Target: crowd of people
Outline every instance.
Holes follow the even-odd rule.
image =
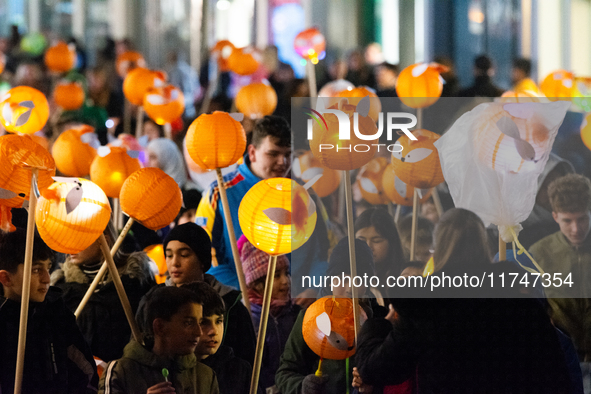
[[[552,155],[545,173],[540,177],[535,209],[524,225],[525,244],[541,268],[552,277],[571,273],[575,286],[544,286],[545,295],[534,292],[527,284],[507,290],[490,286],[471,294],[442,288],[426,297],[420,290],[406,291],[360,286],[361,325],[355,355],[345,360],[321,360],[304,339],[303,322],[306,309],[319,297],[352,298],[353,290],[345,281],[336,287],[308,288],[291,277],[351,276],[349,242],[354,242],[358,276],[401,277],[422,276],[431,260],[431,276],[501,274],[531,275],[532,264],[523,257],[507,253],[508,261],[494,262],[496,236],[473,211],[446,206],[440,217],[432,199],[424,203],[415,225],[409,215],[395,221],[386,206],[366,206],[357,210],[354,241],[349,239],[327,207],[335,202],[311,192],[319,217],[309,241],[294,254],[277,258],[259,382],[259,392],[290,394],[342,393],[354,390],[367,393],[591,393],[591,324],[587,285],[591,279],[591,182],[558,157]],[[291,176],[290,97],[309,96],[307,81],[296,79],[290,66],[278,60],[276,47],[265,50],[266,75],[280,98],[275,114],[255,120],[243,120],[249,141],[242,161],[223,173],[248,294],[241,292],[216,178],[190,167],[183,156],[183,138],[190,121],[198,115],[202,94],[207,88],[207,66],[197,74],[175,52],[169,55],[168,74],[188,96],[183,125],[168,138],[160,125],[145,117],[140,142],[146,151],[145,165],[160,168],[174,179],[183,192],[184,205],[174,222],[156,233],[136,223],[114,259],[142,337],[134,339],[112,277],[107,273],[77,318],[73,316],[103,262],[99,240],[78,254],[63,255],[52,251],[37,234],[34,241],[29,318],[22,393],[208,393],[237,394],[249,392],[270,257],[247,240],[238,224],[238,207],[246,192],[262,179]],[[97,66],[88,67],[80,54],[78,73],[85,74],[88,88],[85,107],[51,120],[42,132],[51,144],[61,132],[74,124],[91,123],[103,145],[121,134],[124,96],[114,65],[116,54],[129,48],[130,42],[111,43],[101,52]],[[18,230],[0,235],[0,393],[12,393],[14,388],[25,253],[26,209],[13,209],[13,221]],[[394,97],[398,67],[383,61],[375,45],[365,52],[353,51],[347,60],[334,60],[320,83],[340,79],[374,88],[380,97]],[[15,40],[2,43],[9,60],[3,78],[12,85],[34,86],[50,96],[51,82],[40,58],[26,58]],[[492,83],[494,64],[484,54],[474,60],[474,84],[461,90],[451,70],[445,76],[447,96],[499,97],[504,91]],[[167,271],[165,283],[157,284],[153,262],[143,250],[148,246],[162,243]],[[224,75],[208,110],[231,110],[231,81]],[[514,61],[513,81],[517,89],[531,89],[531,63],[524,58]],[[111,247],[118,236],[111,222],[103,233]],[[418,237],[410,242],[414,224]],[[317,374],[321,361],[323,374]]]

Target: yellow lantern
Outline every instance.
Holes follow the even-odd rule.
[[[165,283],[167,276],[167,268],[165,254],[163,247],[163,244],[156,244],[146,247],[144,250],[149,258],[155,263],[158,268],[158,274],[155,275],[156,283],[158,284]]]
[[[317,218],[316,207],[308,192],[294,181],[287,178],[269,178],[261,181],[254,185],[246,194],[241,201],[238,213],[240,226],[245,237],[257,248],[271,255],[279,255],[289,253],[303,245],[309,238],[314,230]]]
[[[591,150],[591,114],[590,112],[585,118],[582,123],[581,128],[581,137],[583,142],[587,148]]]
[[[48,189],[44,191],[38,201],[37,209],[35,213],[35,220],[40,235],[50,248],[62,253],[71,254],[76,254],[87,248],[99,238],[109,222],[111,210],[107,197],[100,187],[92,182],[82,178],[57,178],[59,181],[51,185]]]
[[[277,95],[275,91],[268,81],[255,82],[241,88],[238,92],[235,99],[236,107],[240,112],[252,119],[257,119],[273,113],[277,105]]]
[[[7,132],[15,133],[31,134],[41,130],[49,118],[49,106],[46,98],[44,94],[38,90],[27,86],[18,86],[9,90],[0,100],[0,120]]]
[[[387,158],[382,157],[378,157],[371,160],[370,162],[363,166],[357,176],[357,182],[363,198],[371,204],[378,205],[383,205],[389,202],[387,195],[384,192],[382,184],[382,177],[385,169],[388,164]]]
[[[115,198],[119,198],[120,192],[123,184],[130,175],[141,168],[141,164],[137,158],[132,158],[126,148],[120,147],[101,147],[93,161],[90,168],[90,176],[92,181],[102,188],[108,197]]]
[[[555,101],[560,98],[567,98],[569,99],[573,97],[575,91],[574,80],[574,74],[565,70],[556,70],[548,75],[541,83],[540,88],[544,95],[552,101]]]
[[[435,63],[418,63],[407,67],[400,73],[396,85],[396,91],[401,101],[408,106],[414,108],[423,108],[433,104],[440,98],[443,88],[443,79],[439,74],[448,71],[448,67]]]

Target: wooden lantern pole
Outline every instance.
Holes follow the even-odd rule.
[[[306,68],[309,86],[310,94],[311,97],[315,98],[318,96],[317,92],[316,77],[314,65],[309,58],[306,63]]]
[[[78,318],[92,295],[101,281],[108,268],[107,262],[105,259],[101,267],[77,308],[74,314]],[[115,243],[110,251],[110,254],[113,258],[116,253],[121,245],[124,239],[134,222],[134,219],[130,217]]]
[[[216,171],[219,189],[224,215],[225,222],[228,229],[228,233],[230,240],[231,247],[237,275],[242,295],[243,302],[249,313],[251,313],[250,303],[248,297],[248,291],[242,266],[237,246],[237,243],[228,200],[223,179],[221,168],[216,168]]]
[[[172,128],[171,123],[167,122],[168,123],[165,123],[163,127],[164,127],[165,138],[173,140],[172,139]]]
[[[360,321],[359,317],[360,313],[359,306],[358,291],[352,282],[357,275],[356,267],[355,236],[353,210],[352,188],[350,176],[350,170],[345,170],[343,173],[344,178],[347,215],[347,228],[350,259],[350,267],[352,296],[354,317],[355,335],[355,344],[357,340],[360,329]]]
[[[414,186],[413,201],[412,223],[411,232],[410,261],[414,260],[415,256],[415,250],[416,236],[418,213],[418,206],[419,202],[418,195],[418,189]],[[421,129],[422,125],[423,109],[418,107],[417,112],[417,129]]]
[[[394,220],[395,224],[399,224],[398,223],[400,217],[401,209],[401,205],[399,204],[397,204],[394,216]]]
[[[125,97],[124,100],[124,111],[123,115],[124,127],[124,133],[129,134],[131,134],[131,121],[132,115],[131,113],[132,109],[132,105]]]
[[[217,87],[221,72],[220,68],[216,66],[216,75],[214,80],[209,82],[209,84],[204,96],[200,109],[199,114],[203,114],[207,112],[209,108],[213,95]],[[217,57],[214,60],[214,64],[215,64]]]
[[[506,260],[506,244],[501,237],[500,232],[499,230],[499,261],[503,261]]]
[[[18,343],[14,393],[20,394],[22,390],[22,381],[24,369],[24,365],[29,307],[31,277],[32,273],[34,235],[35,227],[35,216],[37,201],[37,190],[38,169],[33,167],[32,171],[30,195],[29,196],[29,205],[27,222],[26,239],[22,288]]]
[[[143,130],[143,121],[144,111],[143,106],[139,105],[137,110],[136,119],[136,123],[135,138],[137,139],[141,137]]]
[[[430,190],[432,190],[432,196],[434,204],[438,214],[438,215],[440,219],[443,214],[443,209],[438,192],[437,187],[434,187]]]
[[[267,327],[273,288],[275,271],[276,269],[277,255],[273,255],[269,257],[269,261],[264,293],[263,302],[257,340],[257,344],[255,356],[255,363],[253,369],[249,394],[257,394],[258,390],[258,385],[261,368]]]

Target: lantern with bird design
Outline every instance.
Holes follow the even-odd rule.
[[[41,130],[49,118],[49,106],[45,95],[38,90],[27,86],[18,86],[9,90],[2,98],[0,102],[0,119],[7,132],[15,133],[31,134]]]

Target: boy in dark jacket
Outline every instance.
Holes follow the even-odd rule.
[[[195,282],[190,284],[182,286],[198,294],[203,301],[203,316],[200,323],[203,334],[200,338],[195,354],[200,362],[212,368],[217,376],[221,394],[245,394],[249,393],[252,368],[248,362],[235,356],[232,348],[222,344],[224,333],[224,316],[226,311],[223,300],[219,294],[205,282]]]
[[[30,301],[22,388],[22,392],[27,394],[96,393],[98,385],[96,366],[89,348],[76,324],[75,317],[66,307],[62,299],[60,290],[50,286],[50,271],[54,257],[53,252],[37,234],[34,239],[30,294]],[[4,394],[12,394],[14,389],[22,291],[26,232],[23,228],[0,236],[0,283],[2,283],[2,296],[0,296],[0,392]]]

